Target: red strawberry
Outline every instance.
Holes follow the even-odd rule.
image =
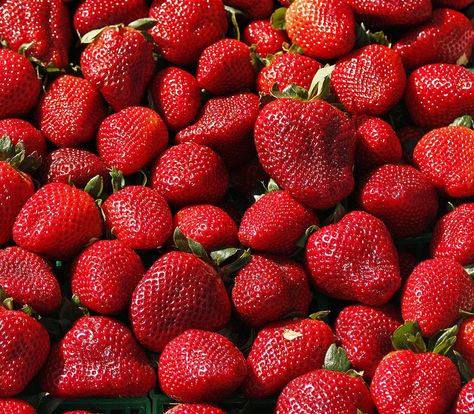
[[[456,414],[472,414],[474,411],[474,380],[469,381],[462,389],[458,397],[453,413]]]
[[[459,328],[459,331],[457,335],[457,339],[455,343],[454,348],[462,355],[469,365],[472,372],[474,369],[474,317],[470,317],[463,320]]]
[[[432,259],[421,262],[414,270],[407,280],[403,290],[401,302],[401,310],[404,321],[417,321],[424,336],[429,337],[435,334],[440,330],[452,326],[460,316],[460,309],[470,311],[474,306],[474,282],[460,264],[450,259]]]
[[[468,128],[461,126],[451,126],[433,130],[424,136],[418,143],[415,148],[413,157],[416,165],[425,176],[441,191],[451,197],[469,197],[474,195],[474,131]]]
[[[355,211],[346,215],[338,223],[324,227],[313,234],[308,240],[306,248],[306,262],[313,282],[318,290],[331,297],[344,300],[358,301],[368,305],[381,305],[387,303],[400,286],[401,282],[399,272],[397,252],[388,230],[382,221],[365,212]]]
[[[37,76],[30,62],[23,56],[11,50],[2,48],[0,51],[0,67],[3,69],[0,73],[0,119],[15,116],[22,116],[31,111],[36,103],[41,90],[41,83]],[[2,15],[0,6],[0,20]]]
[[[10,138],[13,144],[15,145],[21,141],[23,144],[25,151],[25,156],[28,156],[35,152],[37,156],[44,157],[46,156],[47,152],[45,139],[41,132],[34,127],[28,122],[21,119],[11,118],[0,120],[0,137],[6,135]]]
[[[242,11],[247,15],[250,20],[262,19],[270,16],[273,10],[273,0],[224,0],[224,3],[229,6],[236,8]]]
[[[223,198],[227,190],[228,184],[228,174],[221,158],[208,147],[192,143],[187,143],[174,146],[165,151],[157,161],[152,172],[152,187],[162,194],[171,205],[182,206],[193,204],[206,203],[215,204]]]
[[[259,99],[256,95],[249,93],[242,93],[231,96],[210,99],[204,106],[199,117],[195,123],[180,131],[176,136],[177,143],[192,142],[210,147],[222,157],[227,166],[231,167],[249,161],[255,153],[253,141],[253,128],[259,112]]]
[[[250,49],[246,44],[234,39],[226,38],[217,42],[206,48],[200,56],[197,68],[196,76],[199,86],[205,89],[215,95],[223,95],[228,94],[246,89],[252,88],[255,82],[256,76],[256,72],[251,60],[251,53]]]
[[[125,175],[129,175],[137,172],[146,166],[164,151],[168,144],[168,132],[165,124],[157,113],[148,108],[135,106],[126,108],[107,117],[100,126],[97,136],[97,149],[100,157],[109,168],[114,167]]]
[[[180,404],[175,406],[171,409],[167,411],[167,414],[225,414],[225,412],[218,408],[209,405],[201,404]]]
[[[459,206],[441,218],[437,223],[434,229],[430,247],[432,256],[442,258],[452,258],[464,266],[474,264],[474,203],[467,203]]]
[[[73,398],[99,396],[104,397],[126,397],[141,396],[151,390],[155,386],[156,378],[153,368],[148,361],[146,354],[136,341],[130,331],[122,324],[108,317],[97,316],[93,317],[83,317],[78,320],[60,342],[53,346],[47,362],[42,371],[40,379],[42,389],[56,397],[65,398]]]
[[[346,351],[353,368],[364,372],[364,376],[367,380],[371,379],[377,366],[384,356],[392,350],[391,338],[394,332],[399,326],[403,324],[401,317],[395,307],[388,305],[380,307],[371,307],[364,305],[353,305],[345,308],[339,313],[335,325],[337,340]]]
[[[20,311],[8,311],[0,307],[0,329],[2,333],[0,341],[0,362],[3,370],[0,380],[0,397],[8,397],[16,395],[22,392],[28,384],[39,371],[45,362],[49,352],[50,348],[49,336],[45,328],[37,321],[33,318]]]
[[[238,230],[235,222],[230,215],[220,208],[207,204],[201,204],[183,208],[176,213],[173,220],[173,227],[178,227],[185,237],[189,238],[201,244],[208,251],[224,247],[237,246],[239,243],[237,235]]]
[[[143,277],[133,293],[130,311],[130,319],[135,335],[142,345],[156,352],[161,352],[168,342],[188,329],[220,330],[230,319],[231,308],[224,284],[220,277],[212,267],[194,255],[182,252],[170,252],[158,259]]]
[[[85,246],[93,240],[101,237],[103,225],[99,211],[92,197],[83,191],[63,183],[52,183],[44,186],[28,199],[16,218],[13,230],[14,241],[21,247],[38,254],[45,255],[56,259],[65,260],[71,259]]]
[[[172,231],[172,217],[170,209],[166,201],[158,192],[146,187],[140,186],[128,186],[123,189],[113,194],[107,198],[102,207],[105,217],[107,226],[114,235],[126,245],[134,249],[156,249],[163,245],[171,235]]]
[[[403,96],[406,83],[406,75],[401,58],[397,53],[385,46],[377,44],[371,44],[353,52],[338,62],[331,76],[331,83],[339,100],[344,106],[347,111],[353,114],[382,115],[389,111]]]
[[[415,124],[425,128],[434,128],[448,125],[457,117],[474,113],[474,73],[461,66],[449,64],[430,64],[422,67],[414,71],[408,78],[405,96],[405,103]]]
[[[282,50],[282,45],[289,41],[284,30],[274,29],[269,19],[265,20],[256,20],[250,23],[245,29],[242,35],[242,41],[250,46],[254,44],[256,47],[255,52],[264,57],[270,54],[276,53]]]
[[[0,399],[0,414],[37,414],[36,410],[30,405],[22,400],[14,399]]]
[[[161,354],[159,361],[159,378],[160,386],[164,393],[181,402],[196,403],[208,401],[220,401],[234,392],[243,382],[247,373],[247,367],[245,359],[241,352],[226,338],[219,334],[195,329],[186,331],[169,342]]]
[[[159,53],[170,62],[177,65],[188,65],[196,62],[204,49],[221,38],[227,32],[227,21],[224,6],[221,0],[154,0],[149,12],[150,17],[160,22],[151,29],[151,33],[156,43]]]
[[[173,67],[169,67],[162,70],[156,74],[151,85],[151,91],[153,99],[158,111],[170,129],[174,131],[178,131],[190,125],[195,119],[201,107],[201,92],[196,79],[189,73],[179,68]]]
[[[254,138],[260,162],[267,173],[284,189],[297,199],[310,207],[320,209],[332,207],[351,193],[354,185],[352,173],[355,142],[354,129],[352,123],[344,113],[323,101],[302,102],[288,98],[280,98],[266,105],[260,113],[255,126]]]
[[[443,414],[447,413],[459,392],[461,387],[460,377],[456,367],[447,357],[429,352],[427,353],[416,354],[409,350],[389,353],[381,362],[377,368],[371,384],[371,393],[379,414],[405,414],[410,413]]]
[[[103,314],[115,314],[125,311],[128,307],[134,289],[145,272],[143,264],[139,256],[134,251],[119,240],[101,240],[88,247],[79,255],[74,264],[71,276],[72,293],[78,296],[82,305],[96,312]]]
[[[281,320],[294,313],[307,315],[309,308],[311,297],[307,275],[304,270],[298,263],[291,260],[274,256],[263,256],[254,254],[248,264],[238,272],[232,292],[232,300],[238,316],[249,326],[258,327],[273,321]]]
[[[403,155],[403,161],[409,164],[413,164],[413,152],[416,145],[421,138],[425,135],[425,131],[421,128],[411,125],[409,125],[397,130],[397,134],[402,145]]]
[[[4,0],[0,5],[0,35],[9,45],[11,49],[18,50],[22,44],[33,43],[25,52],[47,65],[52,64],[60,69],[68,65],[68,57],[72,34],[70,18],[66,5],[60,0],[38,0],[32,1],[28,0],[19,2],[15,0]]]
[[[353,12],[350,6],[344,0],[295,0],[291,4],[286,12],[285,20],[287,33],[292,42],[296,44],[303,49],[304,54],[317,59],[330,60],[345,55],[354,47],[355,41],[355,22]]]
[[[86,143],[95,137],[100,124],[106,115],[106,109],[102,97],[87,80],[69,75],[63,75],[53,81],[38,104],[36,115],[36,123],[45,137],[56,145],[62,147],[75,147]]]
[[[285,386],[288,382],[299,376],[311,371],[322,367],[327,349],[335,340],[330,327],[319,320],[305,319],[281,322],[269,325],[259,332],[253,344],[247,360],[249,369],[247,378],[243,386],[244,393],[251,398],[262,398],[277,395]]]
[[[448,7],[454,9],[462,9],[470,5],[474,2],[473,0],[433,0],[433,5],[439,7]]]

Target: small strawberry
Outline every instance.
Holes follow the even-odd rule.
[[[25,402],[21,400],[17,399],[0,399],[0,414],[37,414],[36,410],[32,406]]]
[[[25,150],[25,156],[29,156],[36,152],[36,155],[43,158],[47,155],[46,142],[43,134],[28,122],[21,119],[12,118],[0,119],[0,137],[7,135],[11,140],[14,146],[21,141]]]
[[[55,397],[66,398],[90,397],[94,396],[105,397],[126,397],[141,396],[151,390],[155,386],[156,378],[153,368],[150,364],[146,355],[129,330],[119,322],[107,317],[81,317],[66,334],[63,339],[52,347],[49,357],[41,373],[40,380],[42,389]]]
[[[474,411],[474,380],[469,381],[462,389],[459,395],[454,408],[453,414],[472,414]]]
[[[166,412],[168,414],[225,414],[225,412],[218,408],[209,405],[201,404],[178,404],[171,409]]]
[[[267,18],[266,20],[256,20],[248,24],[248,25],[244,30],[242,37],[242,41],[248,45],[256,45],[255,52],[264,57],[270,54],[274,54],[282,50],[282,45],[289,41],[284,30],[275,29]]]
[[[454,348],[462,355],[469,365],[472,371],[474,371],[474,317],[471,316],[463,320],[459,327],[459,331],[457,335],[457,339],[455,343]]]
[[[462,9],[470,5],[474,2],[474,0],[433,0],[433,5],[437,7],[448,7],[454,9]]]
[[[242,11],[247,15],[250,20],[254,20],[266,18],[270,16],[273,10],[273,0],[224,0],[224,3],[229,6],[236,8]]]

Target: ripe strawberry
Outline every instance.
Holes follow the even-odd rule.
[[[301,376],[288,383],[279,397],[275,413],[278,414],[300,414],[304,413],[321,414],[330,414],[362,412],[366,414],[374,414],[374,405],[366,385],[360,377],[353,377],[341,372],[318,369]]]
[[[54,345],[40,377],[41,388],[55,397],[64,398],[73,398],[99,396],[104,397],[126,397],[141,396],[149,391],[155,386],[156,376],[143,349],[138,344],[129,330],[119,322],[107,317],[97,316],[93,317],[83,317],[78,320],[60,342]]]
[[[145,272],[145,268],[138,254],[119,240],[101,240],[88,247],[79,255],[74,264],[71,274],[72,293],[80,299],[81,304],[97,313],[106,314],[116,314],[124,311],[128,308],[133,291]]]
[[[186,207],[178,211],[174,217],[173,222],[173,228],[178,227],[185,237],[189,238],[201,244],[208,251],[220,248],[240,245],[237,235],[238,230],[235,222],[230,215],[220,208],[207,204],[197,205]]]
[[[395,330],[403,323],[398,311],[391,305],[386,305],[379,307],[371,307],[364,305],[353,305],[345,308],[340,312],[335,323],[335,328],[337,339],[343,348],[347,351],[347,355],[354,369],[364,372],[364,376],[368,381],[372,378],[376,368],[383,357],[392,350],[391,338]]]
[[[413,157],[415,164],[426,177],[441,191],[451,197],[469,197],[474,195],[474,131],[468,128],[460,126],[451,126],[433,130],[425,135],[418,143],[415,148]]]
[[[347,111],[353,114],[382,115],[389,111],[403,96],[406,83],[406,75],[401,58],[397,53],[385,46],[377,44],[371,44],[353,52],[339,61],[331,75],[331,83],[339,100],[344,106]]]
[[[254,137],[260,162],[267,173],[283,188],[298,200],[310,207],[319,209],[330,208],[346,197],[352,192],[354,184],[352,173],[355,142],[355,135],[352,123],[344,113],[323,101],[302,102],[288,98],[280,98],[266,105],[260,113],[255,126]]]
[[[474,0],[433,0],[433,5],[439,7],[448,7],[454,9],[462,9],[470,5],[474,2]]]
[[[284,30],[274,29],[269,19],[264,20],[256,20],[248,24],[242,35],[242,41],[248,45],[256,45],[255,52],[264,57],[270,54],[274,54],[282,50],[283,43],[289,42],[289,41]]]
[[[207,47],[200,56],[197,68],[196,77],[200,87],[215,95],[223,95],[232,93],[253,87],[256,77],[256,72],[251,60],[251,53],[250,49],[246,44],[235,39],[225,38]]]
[[[173,131],[178,131],[190,125],[195,119],[201,107],[201,92],[196,79],[189,73],[179,68],[173,67],[169,67],[162,70],[156,74],[151,85],[151,91],[153,99],[158,111],[163,118],[169,128]]]
[[[13,237],[16,244],[32,252],[61,260],[67,260],[72,258],[90,242],[102,236],[103,224],[99,211],[92,197],[83,191],[63,183],[52,183],[44,186],[28,199],[16,218],[13,228]]]
[[[255,202],[244,214],[239,230],[239,238],[242,244],[249,247],[253,250],[275,254],[284,255],[289,255],[297,249],[296,243],[303,236],[306,229],[310,226],[319,224],[318,218],[314,212],[300,203],[295,199],[286,191],[274,191],[264,195]]]
[[[232,300],[238,316],[249,326],[258,327],[274,321],[282,320],[292,314],[296,313],[307,316],[311,299],[308,278],[304,270],[298,263],[288,259],[274,256],[266,256],[253,254],[248,264],[238,272],[232,292]]]
[[[422,261],[414,270],[407,280],[403,290],[401,302],[401,310],[404,321],[417,321],[424,336],[429,337],[441,330],[452,326],[460,316],[458,312],[462,309],[469,311],[474,307],[474,282],[460,264],[451,259],[437,259]]]
[[[331,297],[344,300],[356,301],[369,305],[377,306],[387,303],[400,286],[401,282],[399,272],[397,252],[388,230],[382,221],[367,213],[360,211],[355,211],[346,215],[338,223],[324,227],[309,237],[306,249],[306,260],[308,269],[313,282],[318,290]]]
[[[21,119],[12,118],[0,119],[0,137],[6,135],[11,139],[14,146],[21,141],[23,144],[25,151],[25,156],[32,155],[35,151],[37,156],[44,158],[47,154],[46,143],[45,139],[41,132],[34,127],[28,122]]]
[[[257,80],[257,91],[269,94],[274,84],[277,83],[280,91],[292,84],[299,86],[307,90],[309,90],[312,81],[317,71],[321,68],[321,64],[317,61],[307,56],[302,55],[298,53],[283,53],[273,57],[269,64],[260,71]]]
[[[166,412],[168,414],[225,414],[225,412],[218,408],[209,405],[201,404],[178,404],[171,409]]]
[[[425,135],[425,131],[421,128],[417,127],[413,125],[409,125],[397,130],[397,134],[402,145],[403,155],[403,161],[408,164],[413,165],[413,152],[416,145],[421,138]]]
[[[474,369],[474,317],[468,317],[462,321],[457,335],[457,339],[455,343],[454,348],[462,355],[469,365],[472,372]]]
[[[469,381],[462,389],[459,395],[454,408],[453,414],[472,414],[474,411],[474,380]]]
[[[452,258],[464,266],[474,264],[474,203],[468,203],[459,206],[441,218],[437,223],[434,229],[430,247],[432,257],[445,258]]]
[[[138,284],[133,294],[130,312],[130,319],[136,337],[143,346],[155,352],[162,352],[168,342],[188,329],[219,330],[227,323],[230,317],[231,309],[230,302],[224,285],[220,277],[212,267],[194,255],[182,252],[171,252],[164,255],[154,263]]]
[[[36,410],[32,406],[25,402],[21,400],[17,399],[0,399],[0,414],[37,414]]]
[[[379,414],[403,414],[410,413],[443,414],[447,413],[459,392],[461,387],[460,377],[455,365],[447,357],[429,352],[417,354],[409,350],[391,352],[381,362],[377,368],[371,384],[371,393]]]
[[[158,114],[149,108],[134,106],[123,109],[107,117],[100,126],[97,136],[97,148],[99,156],[109,168],[114,167],[125,175],[129,175],[137,172],[154,160],[164,151],[168,144],[168,132],[165,124]]]
[[[170,209],[166,201],[158,192],[146,187],[140,186],[128,186],[123,189],[114,193],[106,199],[102,207],[104,213],[107,226],[113,234],[127,246],[134,249],[156,249],[163,245],[171,235],[172,231],[172,217]]]
[[[219,202],[225,195],[228,185],[228,174],[221,158],[213,151],[207,147],[193,143],[186,143],[173,146],[164,152],[154,165],[152,173],[152,187],[162,194],[170,204],[181,207],[186,205],[204,203],[214,204]]]
[[[204,106],[196,122],[179,132],[176,136],[177,143],[192,142],[210,147],[221,156],[227,166],[231,167],[249,161],[255,154],[253,139],[253,128],[259,112],[259,98],[251,93],[240,93],[235,95],[210,99]]]
[[[262,329],[258,334],[253,344],[247,360],[249,371],[243,386],[244,393],[251,398],[262,398],[276,395],[284,388],[287,383],[297,377],[313,370],[321,368],[323,363],[326,352],[335,339],[330,327],[319,320],[307,319],[300,319],[291,321],[285,321],[269,325]]]
[[[36,124],[47,139],[59,147],[76,147],[91,141],[95,136],[100,124],[106,115],[106,109],[102,97],[87,80],[69,75],[63,75],[53,81],[39,103],[36,112]]]
[[[355,41],[355,22],[353,12],[350,6],[344,0],[295,0],[291,4],[286,12],[285,20],[287,33],[292,42],[302,48],[305,55],[318,59],[330,60],[345,55],[354,47]]]
[[[23,56],[11,50],[2,48],[0,51],[0,66],[2,70],[0,73],[0,119],[15,116],[21,116],[25,115],[31,111],[36,103],[41,90],[41,83],[37,76],[30,62]],[[0,5],[0,20],[2,9]]]
[[[116,112],[129,106],[139,105],[154,71],[153,46],[144,36],[141,32],[130,27],[109,26],[99,34],[93,42],[87,46],[81,55],[80,64],[85,78],[96,88]]]
[[[20,311],[8,311],[0,306],[0,329],[2,333],[0,340],[0,362],[3,370],[0,380],[0,397],[8,397],[16,395],[22,392],[28,384],[39,371],[45,362],[49,352],[50,348],[49,336],[45,328],[37,321],[33,318]]]
[[[422,67],[414,71],[408,78],[405,96],[405,103],[415,124],[421,127],[432,129],[450,124],[456,117],[474,113],[474,73],[461,66],[449,64],[430,64]]]
[[[28,0],[19,2],[15,0],[4,0],[0,5],[0,35],[8,44],[12,50],[18,50],[22,44],[32,43],[25,53],[39,60],[46,65],[53,65],[61,69],[69,64],[68,57],[72,34],[72,30],[69,13],[65,4],[60,0],[38,0],[34,1]]]
[[[229,6],[236,8],[242,11],[247,15],[250,20],[254,20],[266,18],[270,16],[273,10],[273,0],[224,0],[224,3]]]

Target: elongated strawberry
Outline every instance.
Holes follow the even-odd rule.
[[[166,412],[172,414],[225,414],[225,412],[219,408],[208,405],[202,404],[178,404],[171,409]]]
[[[45,138],[41,132],[28,122],[21,119],[9,118],[0,120],[0,137],[6,135],[11,139],[14,146],[21,141],[24,147],[25,152],[25,156],[32,155],[35,151],[37,156],[44,158],[47,152]]]
[[[453,413],[456,414],[471,414],[474,410],[474,380],[469,381],[462,389],[459,395],[455,405]]]
[[[289,41],[284,30],[275,29],[268,18],[264,20],[256,20],[248,24],[242,35],[242,41],[248,45],[256,45],[255,52],[264,57],[270,54],[276,53],[282,50],[282,45]]]
[[[0,399],[0,414],[9,414],[13,413],[18,414],[37,414],[36,410],[30,405],[22,400],[16,399],[10,399],[4,398],[6,399]]]
[[[224,0],[224,3],[229,6],[236,8],[244,12],[248,16],[250,20],[254,20],[269,17],[272,12],[273,8],[273,0]]]
[[[471,371],[474,370],[474,317],[468,317],[462,321],[459,327],[459,331],[457,335],[457,339],[453,347],[462,355],[469,365],[471,369]]]

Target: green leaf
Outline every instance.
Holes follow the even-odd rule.
[[[474,264],[472,264],[470,265],[464,266],[464,270],[468,273],[469,276],[474,279]]]
[[[472,129],[474,129],[474,124],[473,117],[470,115],[465,115],[455,119],[450,125],[451,126],[463,126]]]
[[[277,183],[272,179],[270,177],[270,179],[266,188],[267,188],[267,193],[273,192],[281,190]]]
[[[325,318],[329,315],[331,311],[329,310],[323,310],[325,311],[320,311],[313,313],[309,315],[309,318],[315,320],[321,320]]]
[[[335,65],[326,65],[317,71],[312,80],[308,93],[308,99],[311,100],[319,99],[324,100],[329,96],[330,92],[330,78],[332,73],[335,68]]]
[[[392,337],[392,343],[393,347],[397,350],[404,350],[408,349],[418,353],[426,352],[426,345],[422,337],[421,332],[419,325],[416,321],[406,321],[408,322],[396,329]]]
[[[463,383],[467,383],[473,379],[473,374],[469,365],[462,355],[457,351],[453,350],[447,354],[448,358],[450,358],[452,362],[456,365],[461,376],[462,380]]]
[[[181,251],[193,254],[197,256],[208,263],[213,264],[211,259],[204,248],[201,244],[185,236],[178,227],[176,227],[173,234],[173,241],[177,249]]]
[[[364,23],[362,23],[356,27],[356,48],[360,48],[372,44],[378,44],[386,46],[391,48],[391,43],[383,31],[373,32],[371,30],[367,29]]]
[[[103,178],[99,175],[97,175],[92,178],[89,181],[84,188],[84,191],[88,193],[94,200],[98,199],[101,195],[103,191],[104,185]]]
[[[233,262],[221,268],[220,271],[223,276],[227,276],[231,275],[235,273],[247,265],[251,259],[251,250],[249,249],[245,249],[247,250],[243,250],[241,255]]]
[[[21,44],[18,50],[18,53],[23,55],[24,56],[25,56],[27,51],[37,42],[33,41],[32,42]]]
[[[157,24],[157,20],[152,18],[146,17],[148,18],[141,18],[134,21],[128,24],[128,27],[130,27],[140,31],[146,31],[151,29]]]
[[[85,34],[80,40],[81,43],[84,44],[89,44],[95,41],[98,36],[107,28],[105,27],[99,29],[95,29]]]
[[[427,349],[431,352],[442,355],[446,355],[451,349],[456,341],[456,336],[459,329],[458,325],[454,325],[454,326],[443,330],[431,337],[428,343]]]
[[[450,201],[449,200],[446,204],[446,209],[449,213],[450,212],[454,211],[457,207],[457,206],[454,202]]]
[[[290,98],[303,101],[308,101],[308,91],[305,89],[295,84],[291,84],[287,86],[281,92],[279,88],[278,83],[274,83],[271,88],[270,93],[273,97],[278,98]]]
[[[344,373],[350,369],[351,365],[346,352],[342,347],[338,347],[336,344],[332,344],[327,351],[325,357],[324,361],[323,368],[324,369],[331,371],[341,372]]]
[[[231,248],[227,248],[219,250],[213,251],[210,254],[211,258],[217,266],[219,266],[242,250],[243,249],[232,247]]]
[[[121,171],[117,170],[114,166],[112,169],[108,171],[111,178],[111,181],[113,192],[116,192],[124,188],[126,183],[125,184],[125,179]]]
[[[0,304],[4,302],[3,301],[7,298],[7,295],[5,291],[2,287],[1,285],[0,288]]]
[[[285,19],[287,8],[283,7],[276,9],[271,16],[270,20],[271,24],[274,29],[282,30],[286,30],[286,23]]]

